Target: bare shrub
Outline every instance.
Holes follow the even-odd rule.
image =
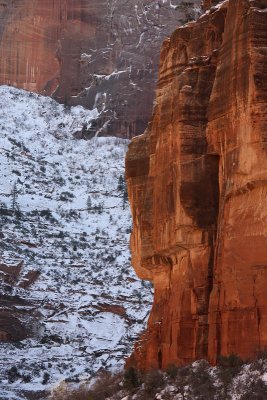
[[[242,360],[237,356],[233,354],[227,357],[220,357],[218,361],[218,365],[219,367],[218,372],[218,376],[221,382],[221,395],[226,399],[228,399],[231,388],[232,383],[234,378],[237,376],[240,371],[243,364],[244,364]]]
[[[113,396],[114,400],[116,399],[116,394],[121,390],[120,383],[122,379],[122,374],[112,374],[106,371],[101,373],[96,381],[91,388],[83,387],[78,388],[80,389],[72,389],[69,387],[65,387],[62,391],[62,387],[60,390],[53,394],[51,400],[105,400]]]
[[[178,372],[178,367],[174,364],[169,364],[166,369],[166,372],[168,376],[172,379],[173,379],[177,376]]]
[[[131,390],[135,389],[140,386],[141,381],[140,376],[140,375],[137,370],[133,367],[129,367],[125,372],[124,375],[123,384],[126,389]]]
[[[52,395],[51,400],[89,400],[89,393],[88,389],[84,388],[74,389],[67,388],[63,390],[62,388],[58,390]]]
[[[122,374],[116,374],[114,375],[110,373],[105,371],[105,372],[101,373],[99,377],[88,394],[89,394],[89,398],[86,399],[89,400],[106,400],[107,398],[112,396],[116,394],[120,389],[120,383],[122,379]]]
[[[208,362],[204,360],[200,360],[197,364],[196,368],[190,368],[190,372],[188,376],[188,382],[190,385],[190,394],[192,399],[204,400],[209,399],[214,399],[216,394],[216,387],[212,378],[210,374],[210,366]]]
[[[152,370],[146,374],[144,384],[144,389],[146,393],[150,394],[154,394],[157,390],[158,389],[163,386],[164,382],[163,376],[161,372],[157,370]]]
[[[259,378],[255,380],[250,382],[250,386],[249,384],[246,388],[243,388],[243,392],[241,396],[240,400],[266,400],[267,396],[267,385],[262,381],[263,380]]]

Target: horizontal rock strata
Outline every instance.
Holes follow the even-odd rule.
[[[101,113],[87,134],[87,138],[96,134],[130,137],[143,133],[151,114],[155,85],[157,78],[159,52],[162,40],[184,21],[194,18],[199,13],[201,0],[194,0],[185,5],[178,0],[167,2],[163,0],[136,0],[135,2],[123,0],[38,0],[34,1],[24,0],[6,0],[0,3],[0,84],[7,84],[49,95],[60,101],[70,105],[80,104],[88,108],[97,107]]]
[[[162,46],[157,97],[152,120],[144,135],[132,141],[126,159],[126,171],[133,218],[133,232],[131,238],[132,262],[138,276],[153,281],[155,291],[154,302],[147,329],[137,346],[130,361],[142,369],[158,367],[166,368],[168,364],[183,364],[196,359],[207,358],[215,364],[219,356],[234,353],[244,358],[252,357],[267,347],[267,298],[265,289],[267,284],[267,209],[265,205],[267,185],[266,127],[267,67],[266,0],[229,0],[210,10],[197,21],[178,28]]]

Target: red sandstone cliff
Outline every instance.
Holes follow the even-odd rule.
[[[177,29],[162,46],[156,104],[152,120],[144,135],[132,141],[126,159],[126,172],[134,225],[131,239],[132,263],[140,278],[152,280],[155,288],[154,302],[147,329],[130,360],[140,368],[165,367],[171,363],[185,363],[200,358],[207,358],[214,364],[219,356],[234,353],[246,358],[267,347],[267,209],[265,205],[267,196],[266,110],[267,90],[266,76],[267,66],[267,0],[229,0],[204,15],[196,22]]]
[[[180,6],[180,0],[174,0],[170,3],[163,0],[138,0],[134,1],[114,0],[5,0],[0,3],[0,84],[9,84],[41,93],[51,95],[57,100],[73,105],[80,104],[88,108],[98,107],[100,118],[95,122],[93,131],[88,133],[89,137],[97,133],[129,137],[142,133],[151,115],[155,84],[157,77],[159,52],[162,41],[169,34],[183,21],[194,17],[199,13],[201,0],[194,0],[187,6]]]
[[[0,53],[1,57],[0,66],[0,84],[7,84],[50,95],[54,93],[58,99],[65,100],[69,99],[71,95],[75,95],[81,90],[80,73],[81,54],[86,42],[87,47],[94,46],[96,41],[104,42],[106,36],[105,32],[97,31],[98,17],[103,11],[104,3],[84,0],[71,1],[67,0],[38,0],[34,2],[24,0],[5,1],[0,6],[1,29],[0,34]],[[100,69],[99,73],[104,72]]]

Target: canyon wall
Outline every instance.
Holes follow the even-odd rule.
[[[169,363],[182,364],[205,357],[215,364],[219,356],[234,353],[244,358],[254,357],[256,353],[267,348],[267,298],[265,289],[267,284],[267,210],[265,203],[267,194],[266,111],[267,87],[266,81],[267,61],[267,0],[228,0],[213,8],[198,20],[177,29],[170,38],[165,40],[161,51],[159,79],[153,117],[145,133],[132,141],[126,159],[126,174],[133,217],[133,230],[131,238],[132,263],[138,275],[153,282],[155,291],[154,302],[147,329],[139,341],[129,362],[142,369],[165,368]]]
[[[212,7],[216,5],[222,1],[220,0],[203,0],[202,5],[202,7],[203,11],[207,11],[208,10]]]
[[[3,0],[0,4],[0,84],[7,84],[44,94],[51,95],[58,101],[71,105],[82,105],[88,108],[97,107],[100,112],[100,116],[86,133],[87,138],[96,135],[113,135],[131,137],[143,132],[151,115],[158,70],[158,59],[162,40],[180,24],[197,16],[200,12],[201,0],[193,0],[183,4],[178,0],[138,0],[134,2],[126,0],[37,0],[33,1],[23,0]]]

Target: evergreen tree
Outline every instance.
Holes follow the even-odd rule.
[[[17,201],[18,196],[17,183],[15,182],[12,189],[11,193],[12,199],[12,213],[14,214],[19,209]]]
[[[124,179],[122,175],[120,175],[118,183],[118,190],[122,192],[124,190],[125,184]]]
[[[122,193],[123,203],[123,209],[125,209],[126,202],[128,201],[127,185],[126,184],[124,177],[121,175],[120,175],[118,183],[118,190]]]
[[[88,195],[87,201],[86,205],[87,203],[87,208],[88,210],[91,209],[92,205],[92,201],[90,196]]]
[[[140,384],[141,383],[139,378],[137,370],[134,367],[130,367],[125,371],[124,376],[124,387],[131,390],[137,388]]]
[[[123,209],[125,209],[125,206],[128,200],[128,194],[126,185],[125,185],[123,193]]]

